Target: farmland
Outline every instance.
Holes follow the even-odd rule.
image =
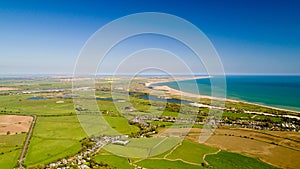
[[[25,116],[7,115],[4,115],[0,116],[0,126],[1,126],[0,130],[0,134],[16,134],[24,132],[28,132],[30,126],[33,118],[29,116]]]
[[[242,129],[237,126],[220,126],[205,144],[198,144],[199,134],[203,125],[203,120],[207,117],[208,108],[192,108],[187,105],[180,106],[176,103],[168,103],[164,109],[161,102],[154,100],[150,102],[139,96],[148,95],[140,90],[147,92],[149,89],[142,90],[141,80],[140,78],[131,90],[139,89],[135,94],[130,96],[131,106],[127,107],[120,112],[111,98],[111,94],[108,87],[109,83],[103,82],[97,84],[96,96],[99,109],[108,125],[120,134],[130,136],[128,145],[123,146],[112,144],[108,144],[97,154],[92,158],[99,163],[106,164],[110,167],[125,168],[143,167],[148,168],[203,168],[207,167],[220,168],[242,168],[243,164],[250,168],[274,168],[270,165],[286,168],[295,168],[299,165],[296,161],[299,154],[299,134],[295,132]],[[37,118],[30,142],[23,161],[23,167],[32,168],[53,163],[60,159],[71,157],[84,150],[83,140],[89,138],[78,118],[79,115],[74,106],[69,82],[47,79],[46,81],[40,80],[30,80],[26,82],[16,81],[5,82],[6,87],[21,89],[13,91],[0,91],[0,115],[20,115],[30,118],[35,114]],[[16,166],[28,130],[23,130],[8,134],[4,130],[0,136],[0,167],[5,168],[12,168]],[[265,121],[277,123],[281,123],[284,118],[261,115],[251,115],[232,110],[224,112],[223,117],[232,121],[242,120]],[[260,109],[240,103],[227,103],[227,106],[235,106],[256,110]],[[193,125],[189,124],[189,118],[196,116],[198,121]],[[202,103],[208,103],[208,99],[202,99]],[[193,126],[189,133],[186,127]],[[175,119],[181,119],[175,126]],[[56,88],[64,90],[51,91]],[[186,138],[182,133],[188,132]],[[185,111],[180,113],[180,107]],[[193,98],[186,99],[194,102]],[[224,162],[227,166],[221,166]],[[267,108],[260,108],[267,111]]]
[[[10,135],[0,135],[0,166],[3,168],[13,168],[18,163],[16,163],[20,155],[24,140],[25,140],[26,134],[24,133],[20,134]]]
[[[185,140],[172,149],[161,155],[142,159],[118,157],[106,151],[101,151],[98,155],[93,158],[100,162],[107,163],[111,166],[119,168],[131,168],[135,167],[158,168],[163,168],[161,169],[169,168],[173,168],[177,169],[184,168],[192,168],[190,169],[199,168],[206,168],[208,164],[210,168],[220,168],[222,169],[235,167],[236,168],[275,168],[256,159],[233,153],[218,150],[218,148],[208,146],[201,144],[196,143],[188,140]],[[223,165],[223,163],[227,163],[227,165]]]
[[[133,169],[134,167],[128,163],[128,160],[126,158],[113,155],[109,154],[103,154],[101,155],[102,154],[95,156],[94,159],[99,162],[104,162],[110,164],[108,165],[116,168],[129,169]]]
[[[55,117],[39,117],[37,120],[34,132],[31,140],[29,145],[28,152],[25,158],[25,165],[28,166],[37,164],[42,163],[48,163],[57,159],[60,158],[77,153],[81,148],[80,142],[79,141],[86,136],[79,123],[76,116],[59,116]]]
[[[221,128],[216,130],[214,134],[205,144],[211,146],[216,146],[222,149],[227,151],[234,152],[246,155],[251,157],[258,158],[262,161],[284,168],[296,168],[299,164],[297,159],[299,152],[299,134],[292,132],[280,132],[264,131],[262,132],[254,130]],[[198,138],[197,132],[193,132],[198,129],[193,129],[191,133],[187,136],[187,140],[188,139],[196,141]],[[291,135],[287,137],[281,134],[284,133],[287,135]]]
[[[250,168],[256,168],[265,169],[276,168],[269,165],[265,164],[261,162],[256,159],[247,157],[237,154],[229,152],[223,151],[222,151],[215,155],[208,155],[206,158],[207,162],[214,168],[233,168],[231,167],[243,169]]]

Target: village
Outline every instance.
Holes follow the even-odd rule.
[[[62,169],[77,168],[84,169],[98,167],[106,167],[109,165],[101,162],[99,163],[91,157],[93,156],[99,152],[105,145],[110,144],[114,144],[123,146],[129,143],[129,140],[125,140],[129,138],[128,135],[119,135],[117,136],[91,136],[90,138],[86,138],[83,140],[81,140],[82,150],[76,155],[70,157],[64,158],[56,162],[48,164],[48,165],[44,167],[42,165],[42,168],[53,169]]]

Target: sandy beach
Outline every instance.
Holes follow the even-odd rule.
[[[147,87],[161,83],[171,82],[176,81],[191,80],[200,79],[210,78],[213,76],[203,76],[187,77],[178,77],[174,76],[176,77],[170,77],[166,78],[166,77],[162,79],[160,78],[151,79],[151,82],[146,82],[145,85]],[[153,81],[154,80],[156,81]]]
[[[162,83],[175,81],[186,80],[191,80],[203,78],[212,78],[209,76],[200,76],[191,78],[186,77],[182,77],[176,78],[176,80],[169,78],[171,79],[161,79],[161,81],[157,81],[149,82],[145,83],[146,88],[147,87],[151,86],[153,90],[155,90],[167,92],[171,94],[171,95],[183,97],[202,98],[212,99],[217,100],[235,102],[239,102],[252,105],[268,108],[276,110],[285,111],[295,113],[300,113],[300,112],[292,110],[280,108],[254,103],[249,102],[240,100],[236,100],[225,98],[220,98],[204,95],[196,94],[185,92],[172,88],[171,88],[168,86],[161,86],[157,84]]]
[[[0,91],[4,91],[15,90],[21,90],[17,88],[4,87],[0,87]]]

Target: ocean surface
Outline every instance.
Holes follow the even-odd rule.
[[[225,76],[226,84],[226,90],[224,89],[224,85],[214,85],[214,89],[217,91],[215,96],[222,96],[222,92],[226,91],[226,98],[245,101],[270,106],[292,110],[300,111],[300,76]],[[161,83],[156,85],[165,85],[175,89],[181,90],[185,92],[200,94],[207,95],[211,96],[211,85],[214,81],[218,82],[221,79],[218,77],[214,77],[210,79],[208,78],[205,79],[189,80],[174,82]]]

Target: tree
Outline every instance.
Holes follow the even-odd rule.
[[[10,135],[10,131],[6,131],[8,132],[5,134]]]

